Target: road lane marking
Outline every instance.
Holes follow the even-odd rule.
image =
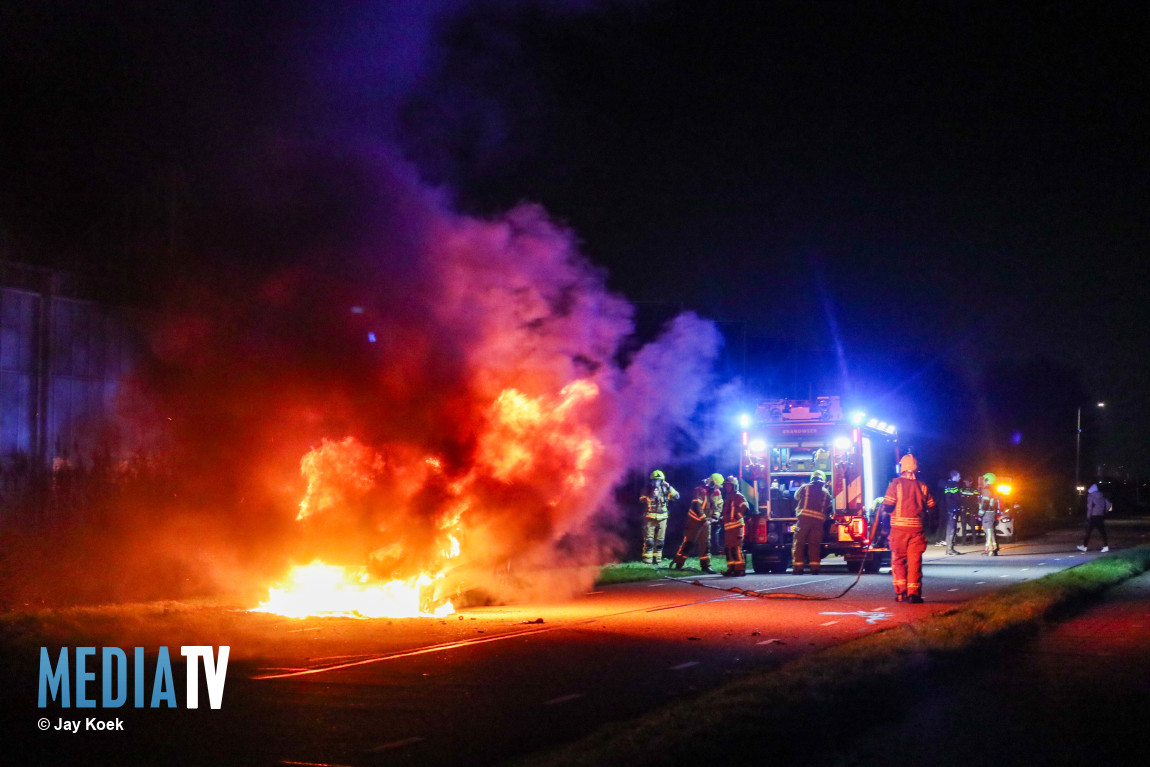
[[[819,625],[824,626],[828,626],[836,624],[840,621],[837,620],[833,620]]]
[[[948,592],[956,592],[960,590],[957,588],[951,588],[953,589],[948,589]]]
[[[375,753],[404,747],[422,742],[426,739],[422,737],[414,736],[391,742],[369,749],[367,753]]]
[[[699,665],[699,661],[690,661],[672,667],[669,669],[675,671],[682,670],[693,667]]]
[[[776,638],[760,641],[755,644],[759,645],[783,644],[783,640]]]
[[[985,581],[978,581],[980,582],[976,582],[975,585],[983,585],[987,582]]]
[[[583,694],[579,693],[574,693],[562,696],[546,701],[543,705],[557,705],[563,703],[572,701],[583,697]]]
[[[567,624],[557,624],[541,628],[509,632],[504,634],[474,638],[421,647],[408,650],[368,657],[355,661],[326,666],[289,671],[284,673],[254,675],[249,678],[260,681],[313,675],[391,660],[468,647],[549,632],[596,623],[608,618],[649,611],[646,606],[592,617]],[[690,606],[719,600],[708,599],[673,605],[668,605],[658,609],[671,609]]]
[[[852,612],[821,612],[820,615],[831,615],[854,616],[864,618],[868,624],[873,624],[879,621],[885,620],[893,616],[893,613],[874,611],[859,610]],[[831,625],[838,622],[837,620],[822,624],[824,626]]]

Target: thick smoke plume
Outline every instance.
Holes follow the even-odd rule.
[[[300,62],[313,75],[283,91],[325,105],[310,126],[268,127],[254,143],[232,148],[192,190],[210,202],[187,212],[186,235],[168,274],[164,307],[153,316],[151,357],[124,399],[136,420],[126,430],[146,430],[163,449],[141,460],[143,479],[109,505],[101,533],[49,542],[56,559],[75,565],[63,588],[86,598],[152,597],[217,589],[242,590],[281,578],[287,566],[313,560],[363,567],[380,581],[442,571],[458,587],[506,587],[508,571],[518,580],[556,565],[597,564],[620,550],[615,490],[630,474],[663,460],[707,392],[720,338],[712,324],[688,313],[671,321],[658,338],[636,347],[632,306],[606,288],[606,276],[580,253],[575,233],[530,203],[484,218],[462,213],[394,149],[394,117],[434,51],[435,31],[451,4],[437,4],[425,13],[378,20],[397,39],[414,40],[414,50],[377,44],[376,57],[351,56],[347,35],[333,34],[326,45],[297,45],[326,61]],[[382,133],[365,139],[362,127],[378,115]],[[382,100],[363,114],[345,105],[368,103],[367,93]],[[340,18],[342,31],[374,28]]]

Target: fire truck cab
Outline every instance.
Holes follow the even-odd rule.
[[[896,475],[899,456],[896,426],[857,411],[845,416],[838,397],[820,397],[815,400],[772,400],[761,403],[743,434],[742,480],[753,511],[747,520],[744,548],[755,572],[784,572],[792,563],[793,526],[797,521],[793,495],[816,468],[825,472],[834,504],[833,518],[826,523],[821,556],[842,555],[849,569],[875,572],[890,563],[890,552],[878,509],[889,482]]]

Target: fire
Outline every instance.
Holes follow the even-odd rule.
[[[366,572],[353,570],[316,561],[306,566],[295,567],[290,576],[290,586],[286,588],[271,588],[268,601],[262,603],[251,611],[270,613],[292,618],[315,616],[373,618],[443,617],[454,613],[453,604],[447,602],[432,609],[423,609],[422,596],[435,580],[425,574],[409,581],[395,581],[373,584]]]
[[[466,573],[490,573],[520,553],[526,536],[539,533],[538,518],[564,504],[578,509],[580,495],[604,450],[590,425],[600,390],[591,380],[575,380],[552,395],[531,395],[517,388],[505,388],[483,409],[469,460],[453,462],[410,446],[388,445],[376,449],[350,436],[340,441],[325,440],[302,458],[299,470],[308,483],[296,520],[304,525],[303,532],[328,545],[329,555],[293,570],[288,585],[271,589],[269,600],[255,609],[291,617],[330,615],[366,617],[442,616],[455,611],[443,596],[468,585]],[[363,563],[350,568],[329,564],[333,560]]]

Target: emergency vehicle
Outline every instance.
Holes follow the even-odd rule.
[[[816,469],[824,471],[834,504],[833,518],[828,521],[821,548],[822,556],[841,555],[852,571],[876,572],[891,562],[886,529],[875,521],[883,516],[876,513],[891,479],[898,474],[899,451],[896,426],[858,411],[844,415],[839,397],[829,396],[809,401],[781,399],[762,402],[753,417],[744,421],[741,479],[752,510],[747,520],[744,548],[755,573],[784,572],[792,563],[793,526],[797,521],[793,495]]]

